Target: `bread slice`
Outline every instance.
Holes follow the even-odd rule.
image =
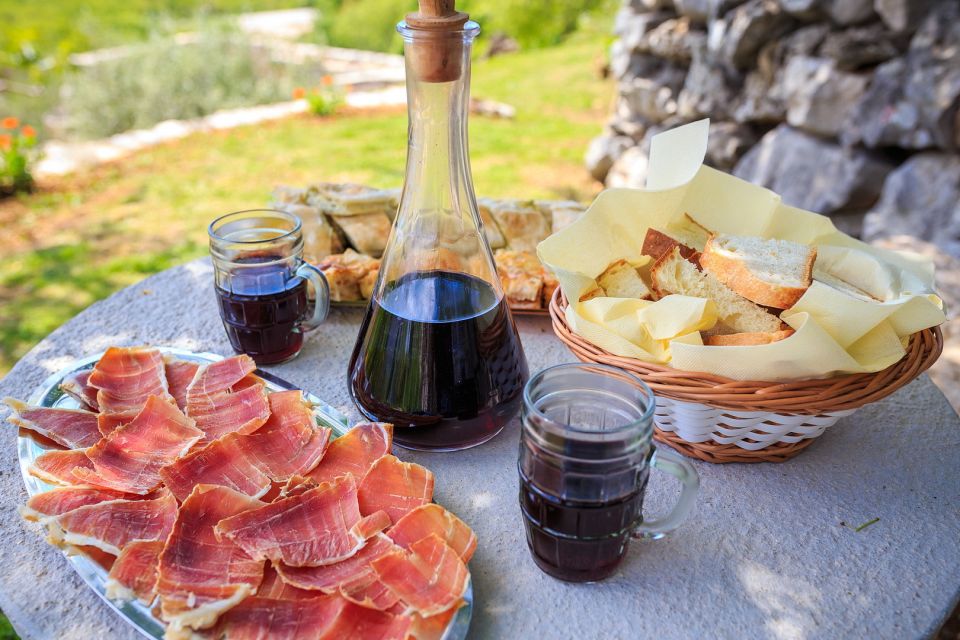
[[[740,295],[758,304],[779,309],[787,309],[794,305],[806,291],[812,281],[812,272],[817,250],[810,246],[784,240],[720,234],[711,236],[707,242],[700,260],[702,267]]]
[[[665,232],[651,227],[647,231],[642,248],[642,254],[651,257],[656,260],[675,247],[679,247],[681,255],[686,259],[693,261],[693,258],[697,257],[698,253],[694,248],[682,243],[677,239]]]
[[[641,277],[636,267],[625,260],[621,259],[611,263],[601,275],[597,277],[597,283],[604,291],[607,297],[649,299],[653,296],[650,289]]]
[[[693,264],[683,258],[678,248],[676,247],[657,261],[650,271],[654,289],[660,297],[670,294],[679,294],[710,299],[715,303],[720,321],[736,333],[768,333],[780,330],[781,322],[779,318],[734,292],[711,274],[699,271]]]
[[[773,332],[750,332],[712,335],[704,337],[704,343],[709,346],[748,346],[768,344],[782,340],[794,334],[794,329],[787,329]]]

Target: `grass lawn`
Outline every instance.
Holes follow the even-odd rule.
[[[43,184],[36,194],[0,202],[0,224],[5,229],[0,258],[0,375],[46,334],[95,301],[150,274],[206,253],[205,227],[213,217],[229,211],[265,205],[274,184],[298,185],[320,180],[361,182],[383,187],[400,186],[405,162],[406,116],[402,110],[350,113],[327,119],[304,116],[262,125],[194,136],[79,175]],[[473,94],[514,104],[518,114],[515,120],[471,118],[471,155],[476,188],[479,195],[590,199],[599,189],[583,168],[582,156],[590,139],[599,133],[612,103],[612,82],[600,79],[595,70],[606,53],[606,25],[576,34],[563,45],[476,62],[473,77]]]

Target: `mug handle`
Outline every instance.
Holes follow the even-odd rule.
[[[650,467],[666,473],[679,479],[682,485],[680,496],[677,503],[671,512],[661,518],[648,522],[644,522],[631,533],[634,538],[659,539],[678,528],[689,515],[694,505],[699,488],[699,477],[692,464],[677,454],[655,448],[653,455],[650,462]]]
[[[320,269],[309,263],[303,261],[296,271],[296,275],[304,278],[312,284],[315,290],[315,302],[312,316],[302,322],[305,329],[309,331],[317,328],[326,318],[329,312],[330,304],[330,297],[329,286],[326,277]]]

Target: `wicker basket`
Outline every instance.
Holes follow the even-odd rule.
[[[900,361],[878,372],[846,375],[824,379],[778,382],[739,381],[704,373],[683,371],[609,353],[572,332],[566,321],[567,301],[558,287],[549,306],[555,333],[581,361],[613,365],[636,374],[648,384],[657,396],[655,419],[655,438],[688,456],[715,463],[736,462],[782,462],[798,454],[811,444],[825,429],[862,406],[888,396],[914,379],[936,361],[943,348],[942,333],[938,327],[922,330],[911,337],[906,354]]]

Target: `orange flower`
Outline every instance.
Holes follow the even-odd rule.
[[[330,75],[326,75],[321,78],[322,85],[328,87],[333,85],[334,81],[333,77]]]
[[[294,100],[299,100],[304,98],[306,94],[305,89],[301,87],[293,88],[292,96]]]
[[[14,129],[19,126],[19,120],[14,117],[5,117],[0,124],[4,129]]]
[[[12,145],[12,136],[9,134],[0,134],[0,150],[7,151],[11,149]]]
[[[36,130],[32,126],[28,125],[24,125],[21,130],[22,135],[27,138],[32,138],[36,137]]]

